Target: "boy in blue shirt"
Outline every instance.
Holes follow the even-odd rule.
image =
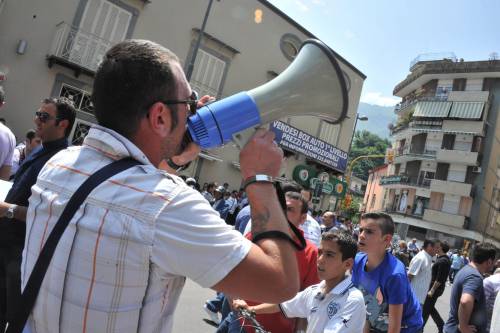
[[[367,321],[364,332],[413,333],[422,332],[423,322],[421,308],[417,298],[411,289],[403,263],[397,259],[387,250],[390,246],[394,230],[394,224],[392,219],[389,215],[381,213],[367,213],[361,217],[358,243],[358,247],[361,252],[356,255],[352,273],[352,280],[355,286],[363,292],[367,309]]]

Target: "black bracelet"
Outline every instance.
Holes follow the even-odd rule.
[[[295,249],[299,251],[304,250],[306,246],[306,242],[303,236],[297,228],[292,223],[288,222],[292,230],[299,240],[300,244],[296,242],[287,234],[281,231],[274,230],[270,231],[266,231],[256,234],[258,235],[253,236],[252,241],[255,243],[263,239],[280,239],[289,241],[293,245]]]
[[[168,166],[173,169],[177,172],[181,171],[186,168],[186,165],[180,166],[182,165],[178,165],[170,159],[166,159],[168,160],[166,161]]]

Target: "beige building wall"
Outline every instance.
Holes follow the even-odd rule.
[[[385,206],[386,196],[386,191],[389,192],[384,187],[380,185],[380,180],[382,177],[387,175],[388,168],[387,164],[370,172],[368,180],[366,187],[365,194],[363,202],[364,212],[375,212],[384,210]]]
[[[60,94],[61,84],[65,83],[91,94],[93,77],[83,73],[77,76],[74,71],[58,64],[48,67],[46,58],[57,31],[57,25],[61,22],[70,25],[78,21],[88,0],[76,0],[58,1],[6,0],[0,16],[0,71],[8,75],[4,83],[7,104],[0,112],[16,135],[21,138],[28,129],[33,127],[33,115],[43,97]],[[205,38],[201,49],[217,55],[227,62],[218,98],[222,98],[244,90],[248,90],[263,84],[271,79],[274,73],[279,74],[292,62],[284,56],[280,48],[280,39],[286,34],[292,34],[302,41],[314,35],[277,12],[265,1],[253,0],[235,0],[231,1],[214,2],[205,31],[212,38]],[[132,14],[131,26],[125,37],[149,39],[164,45],[178,55],[182,63],[186,66],[208,3],[195,0],[157,1],[146,3],[140,0],[109,0],[114,4],[123,7]],[[330,125],[311,117],[298,117],[284,120],[314,136],[318,136],[346,152],[349,146],[363,81],[365,76],[343,59],[339,59],[341,68],[349,79],[349,101],[348,118],[340,125]],[[197,175],[201,183],[210,181],[229,182],[232,188],[239,188],[240,180],[239,169],[232,163],[238,161],[238,151],[231,143],[210,153],[223,161],[210,161],[206,159],[195,161],[185,173],[190,176]],[[291,157],[285,169],[285,173],[289,178],[295,165],[304,162],[304,157]],[[27,51],[21,55],[15,52],[20,39],[27,41]],[[78,119],[91,123],[96,120],[88,113],[78,112]],[[254,21],[256,9],[262,11],[262,21],[258,24]]]

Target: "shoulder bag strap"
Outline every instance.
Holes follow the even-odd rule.
[[[45,243],[32,271],[28,281],[21,296],[18,309],[16,310],[14,318],[8,323],[6,333],[21,333],[34,305],[43,280],[58,243],[70,221],[81,205],[93,189],[103,182],[115,175],[141,163],[131,158],[125,158],[113,162],[102,168],[88,178],[75,192],[71,197]]]

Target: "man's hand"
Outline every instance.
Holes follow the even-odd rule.
[[[240,161],[241,173],[244,180],[257,174],[263,174],[274,177],[278,177],[283,157],[283,152],[274,141],[275,136],[273,132],[259,128],[240,152]]]
[[[248,309],[249,307],[247,303],[243,300],[239,299],[234,299],[232,302],[232,307],[235,309],[240,309],[240,308],[244,309]]]
[[[433,297],[434,293],[431,289],[427,294],[428,297],[431,298]]]

